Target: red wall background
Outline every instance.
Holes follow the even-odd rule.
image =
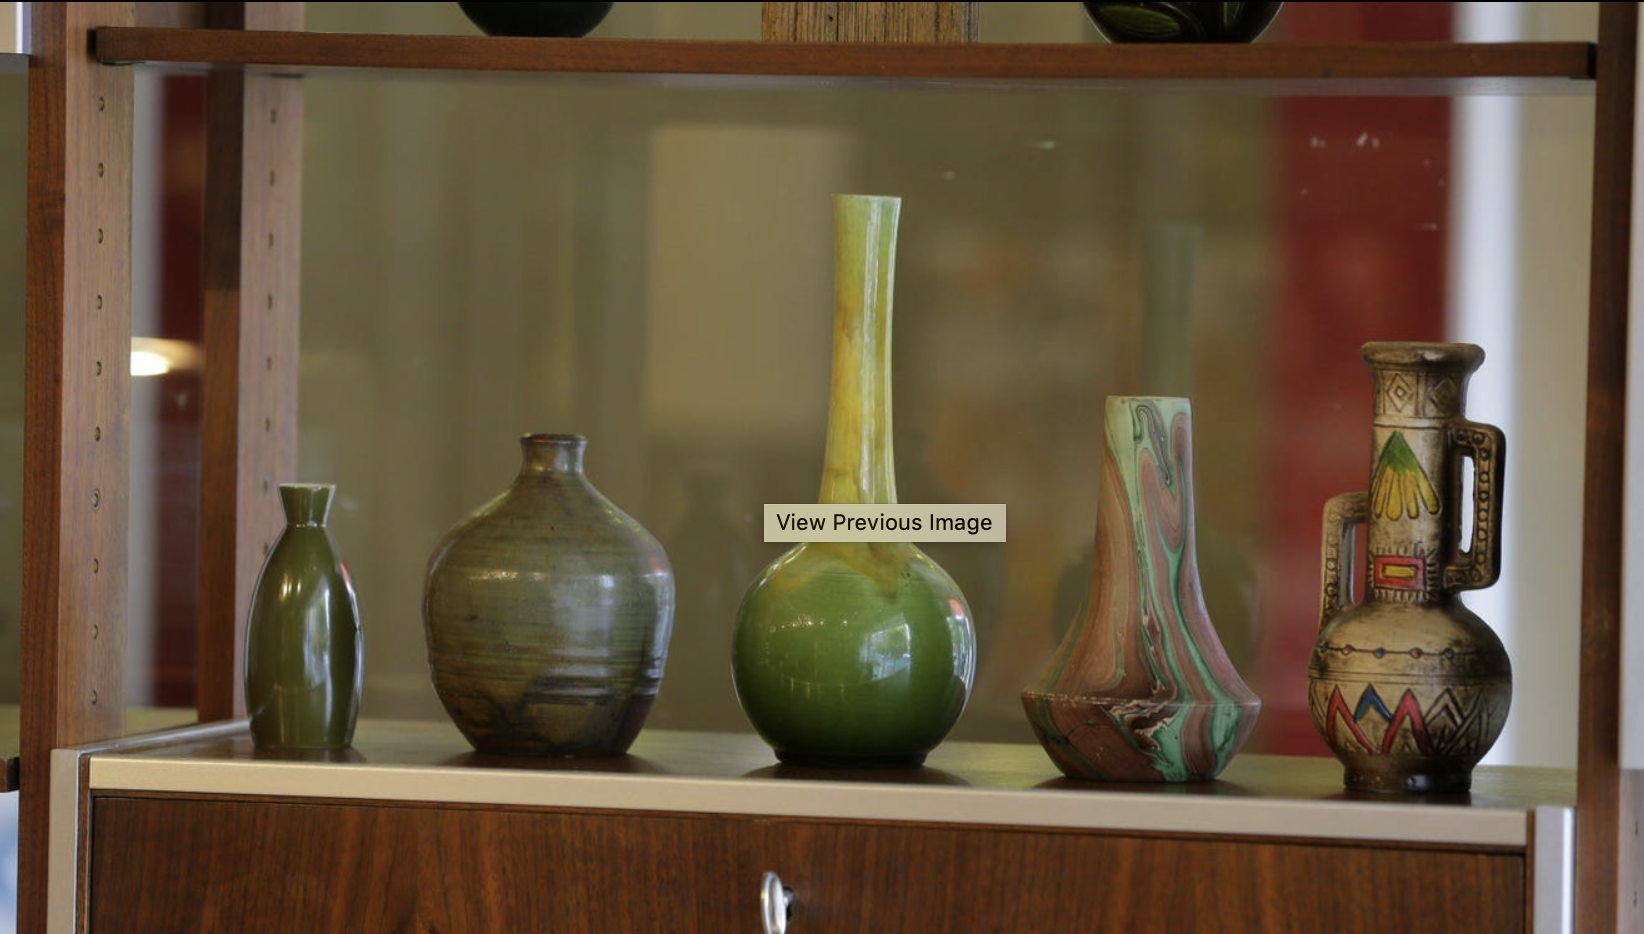
[[[1450,114],[1448,98],[1285,98],[1277,103],[1278,150],[1274,164],[1275,215],[1281,228],[1269,362],[1271,413],[1267,451],[1268,552],[1262,558],[1265,623],[1252,685],[1265,704],[1251,749],[1264,752],[1328,756],[1305,707],[1306,667],[1319,622],[1320,547],[1323,503],[1335,494],[1366,489],[1369,475],[1370,380],[1357,349],[1370,340],[1442,340],[1445,330]],[[1284,31],[1273,40],[1299,42],[1448,40],[1452,33],[1452,3],[1327,3],[1287,3],[1274,24]]]

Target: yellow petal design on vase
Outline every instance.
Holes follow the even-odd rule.
[[[1439,497],[1402,434],[1395,431],[1391,435],[1382,450],[1372,477],[1370,499],[1373,516],[1387,519],[1418,518],[1424,508],[1428,514],[1437,514],[1440,507]]]

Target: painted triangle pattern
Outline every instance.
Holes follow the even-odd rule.
[[[1445,687],[1424,707],[1414,689],[1405,689],[1390,706],[1374,683],[1367,684],[1352,705],[1342,694],[1340,687],[1332,687],[1327,697],[1315,692],[1309,699],[1317,722],[1323,723],[1325,739],[1334,746],[1346,740],[1366,753],[1382,755],[1464,755],[1477,750],[1497,732],[1497,721],[1505,712],[1490,705],[1484,693]]]

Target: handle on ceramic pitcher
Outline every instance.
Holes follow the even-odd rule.
[[[1444,571],[1445,587],[1455,589],[1481,589],[1496,583],[1500,572],[1501,509],[1503,497],[1503,463],[1505,440],[1501,430],[1488,424],[1459,421],[1450,426],[1449,437],[1451,446],[1472,461],[1474,470],[1473,511],[1473,532],[1470,549],[1462,551],[1459,542]]]
[[[1369,495],[1363,492],[1339,494],[1327,501],[1324,511],[1322,551],[1321,628],[1337,615],[1352,597],[1352,568],[1355,563],[1353,539],[1354,527],[1369,521]]]

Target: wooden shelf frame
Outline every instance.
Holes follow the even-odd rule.
[[[804,83],[808,79],[880,79],[911,87],[992,85],[1042,89],[1144,83],[1166,88],[1188,85],[1264,93],[1341,94],[1587,93],[1595,73],[1595,46],[1577,42],[1540,42],[1457,44],[1422,42],[1376,43],[1138,46],[1095,44],[988,44],[810,43],[342,34],[244,31],[225,35],[211,30],[110,27],[95,30],[94,53],[104,63],[248,69],[286,74],[320,73],[334,70],[603,75],[660,79],[693,77],[762,78]]]
[[[1615,504],[1626,479],[1624,447],[1638,3],[1601,3],[1600,42],[1586,43],[1281,45],[1128,48],[1079,45],[914,46],[322,35],[298,32],[301,3],[206,4],[32,4],[25,478],[24,691],[21,729],[23,804],[20,924],[28,932],[45,925],[47,805],[43,779],[50,750],[116,737],[126,729],[121,701],[128,381],[119,365],[129,338],[131,71],[119,62],[211,69],[207,240],[220,250],[207,260],[208,359],[202,548],[223,559],[202,572],[200,716],[207,721],[234,715],[240,604],[278,515],[261,485],[292,457],[295,405],[301,85],[284,76],[350,70],[384,73],[575,76],[750,88],[872,85],[967,92],[994,88],[1200,90],[1261,94],[1373,95],[1589,93],[1597,94],[1581,629],[1581,692],[1576,824],[1576,928],[1594,932],[1644,932],[1644,844],[1636,829],[1644,808],[1644,774],[1621,769],[1619,756],[1621,519]]]

